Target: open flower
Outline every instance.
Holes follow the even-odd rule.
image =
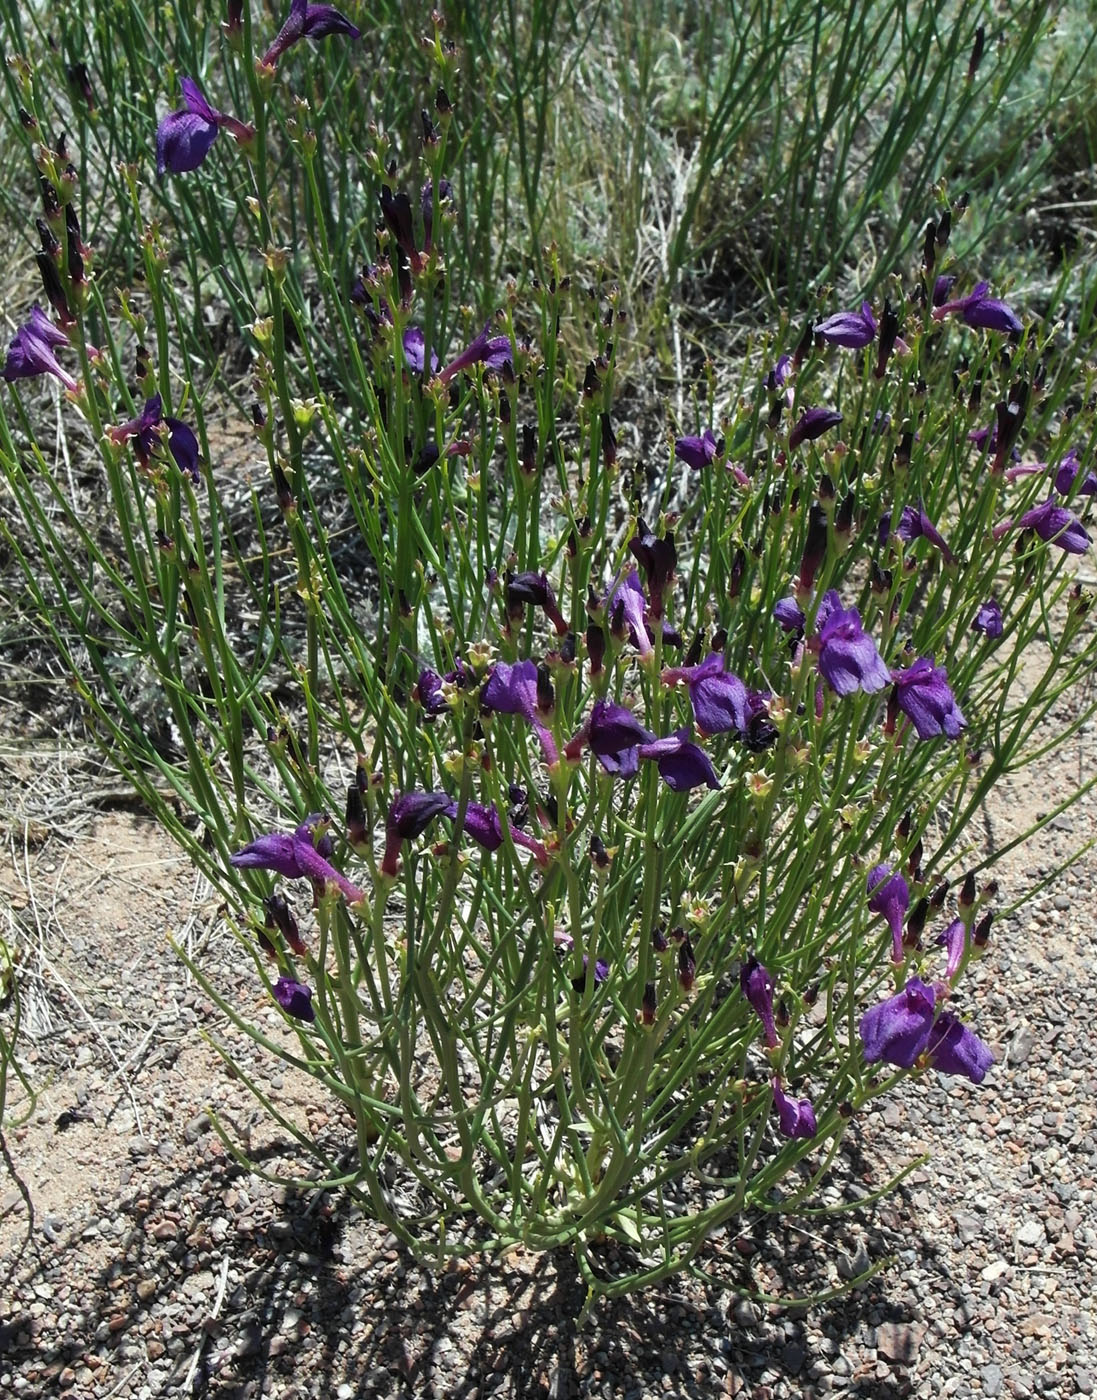
[[[18,328],[9,346],[3,370],[4,381],[11,382],[48,373],[54,376],[69,390],[78,389],[78,382],[62,368],[54,352],[58,348],[69,345],[68,336],[52,324],[40,307],[34,305],[27,322]]]
[[[312,991],[308,986],[286,977],[280,977],[274,985],[273,990],[275,998],[286,1013],[293,1018],[310,1023],[315,1022],[315,1012],[312,1005]]]
[[[316,40],[327,35],[337,34],[352,39],[360,38],[360,30],[354,25],[335,7],[328,4],[310,4],[303,0],[293,0],[289,14],[276,37],[260,61],[264,64],[273,67],[284,52],[294,44],[304,38]]]
[[[805,411],[789,434],[789,448],[794,449],[803,442],[817,439],[824,433],[842,421],[842,414],[837,411],[815,406]]]
[[[817,1122],[813,1106],[809,1098],[795,1100],[786,1095],[778,1078],[772,1080],[773,1103],[778,1115],[778,1126],[781,1133],[788,1138],[813,1138],[817,1131]]]
[[[445,384],[457,373],[481,362],[486,369],[498,372],[506,365],[512,364],[512,348],[509,336],[489,336],[490,323],[488,323],[469,345],[439,372],[439,379]]]
[[[394,877],[397,873],[400,848],[404,840],[414,839],[423,833],[433,820],[443,814],[449,813],[453,804],[451,799],[445,792],[410,792],[396,796],[390,807],[386,823],[386,843],[384,856],[380,867],[383,874]]]
[[[820,603],[816,618],[818,633],[812,644],[818,653],[818,669],[824,680],[839,696],[847,696],[859,689],[867,693],[874,693],[888,686],[891,677],[872,639],[864,632],[859,612],[855,609],[842,610],[838,593],[829,589]]]
[[[661,777],[673,791],[688,791],[695,787],[704,785],[717,790],[720,784],[709,758],[699,746],[689,741],[687,729],[681,728],[672,735],[640,745],[638,751],[639,759],[655,761]]]
[[[506,598],[508,615],[515,619],[520,619],[523,613],[524,605],[529,604],[540,607],[551,622],[559,636],[566,636],[569,628],[559,608],[546,572],[528,571],[509,575],[506,580]]]
[[[759,692],[752,692],[739,677],[727,670],[723,653],[713,653],[698,665],[664,669],[662,679],[665,684],[686,683],[695,720],[703,738],[726,732],[734,733],[752,748],[767,747],[777,735],[768,719],[768,696]]]
[[[683,436],[675,441],[675,458],[683,462],[692,469],[699,470],[712,463],[721,449],[721,445],[711,429],[706,429],[701,436]]]
[[[502,821],[495,807],[469,801],[466,805],[462,830],[486,851],[493,852],[499,849],[505,839]],[[543,867],[548,864],[549,857],[544,845],[528,835],[512,824],[508,823],[511,838],[515,845],[522,846],[533,854],[539,865]],[[458,810],[457,802],[452,800],[442,814],[451,818],[456,818]]]
[[[1054,544],[1067,553],[1074,554],[1084,553],[1089,547],[1090,537],[1081,523],[1073,513],[1056,502],[1054,498],[1049,498],[1047,502],[1028,511],[1015,522],[1005,522],[994,529],[995,539],[1012,524],[1019,529],[1032,529],[1045,542]]]
[[[621,705],[605,700],[597,700],[593,706],[590,717],[582,728],[567,745],[565,755],[572,763],[578,759],[584,744],[588,744],[606,771],[617,776],[632,777],[638,770],[639,746],[652,740],[653,736],[638,721],[632,711]]]
[[[920,500],[917,507],[905,506],[902,511],[899,523],[894,530],[896,536],[908,543],[919,538],[925,538],[939,550],[947,563],[955,563],[955,556],[933,522],[926,513],[924,503]]]
[[[108,429],[108,434],[112,441],[120,444],[132,439],[137,457],[142,466],[147,469],[155,449],[166,439],[167,448],[179,469],[190,476],[196,486],[200,480],[199,463],[200,450],[197,438],[188,425],[173,417],[163,415],[161,395],[157,393],[148,399],[137,418]],[[162,424],[168,431],[165,436],[161,431]]]
[[[873,868],[868,875],[866,886],[870,910],[885,917],[892,935],[892,961],[897,965],[903,963],[903,922],[910,903],[909,889],[903,875],[894,873],[889,865],[882,863]]]
[[[895,688],[894,696],[897,708],[911,720],[920,740],[943,735],[951,739],[958,738],[966,723],[949,685],[946,670],[934,666],[932,657],[918,658],[910,668],[892,672]]]
[[[840,312],[812,326],[816,338],[830,344],[852,349],[861,349],[870,344],[876,335],[877,324],[870,305],[866,300],[859,311]]]
[[[1002,636],[1004,629],[1002,610],[1000,604],[992,597],[981,604],[972,623],[973,630],[981,633],[990,639],[995,639]]]
[[[239,143],[245,143],[255,136],[254,126],[213,108],[207,101],[195,81],[184,76],[180,81],[184,104],[183,108],[168,114],[159,125],[156,138],[156,164],[158,176],[162,177],[167,170],[177,174],[193,171],[201,166],[221,128],[228,129]]]
[[[636,570],[631,570],[620,583],[611,588],[607,601],[607,609],[613,631],[620,634],[625,627],[642,657],[649,657],[655,653],[645,619],[646,605],[643,590]]]
[[[521,715],[534,729],[541,743],[546,762],[550,767],[557,762],[558,754],[553,736],[541,718],[538,688],[538,666],[533,660],[525,660],[513,664],[502,662],[496,664],[481,691],[481,704],[484,709],[501,713]]]
[[[322,814],[313,813],[291,835],[272,833],[260,837],[229,858],[235,868],[257,868],[270,870],[287,878],[309,878],[320,891],[329,882],[335,885],[352,904],[363,899],[362,892],[331,864],[333,848],[329,835],[317,832],[325,820]]]
[[[989,283],[984,281],[979,283],[967,297],[936,304],[936,287],[932,314],[933,320],[940,320],[951,314],[959,315],[968,326],[1007,333],[1021,333],[1024,325],[1008,305],[989,296]]]
[[[982,1082],[994,1059],[988,1047],[950,1012],[936,1010],[936,990],[915,977],[910,979],[902,991],[866,1012],[859,1025],[866,1063],[884,1061],[901,1068],[911,1068],[924,1056],[925,1064],[946,1074],[962,1074],[976,1084]]]

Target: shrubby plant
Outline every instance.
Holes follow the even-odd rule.
[[[237,1062],[253,1091],[327,1182],[344,1187],[428,1258],[511,1245],[574,1249],[593,1299],[703,1265],[705,1240],[747,1211],[794,1212],[819,1192],[847,1127],[911,1073],[987,1077],[993,1032],[966,994],[970,962],[993,948],[996,889],[973,822],[996,782],[1072,736],[1093,708],[1079,690],[1097,647],[1072,558],[1088,549],[1094,427],[1091,388],[1053,322],[1011,302],[1005,269],[990,283],[949,251],[954,207],[937,208],[918,263],[861,306],[792,319],[743,357],[735,390],[719,400],[710,366],[697,386],[695,422],[636,425],[640,459],[620,448],[629,401],[617,395],[623,312],[614,286],[575,286],[551,248],[542,279],[510,286],[486,325],[454,303],[447,258],[458,211],[446,164],[457,140],[444,82],[423,122],[421,161],[398,167],[381,147],[366,156],[379,197],[373,262],[349,266],[316,225],[307,305],[290,264],[270,163],[283,138],[317,202],[323,137],[302,100],[284,131],[269,127],[267,102],[297,42],[354,43],[354,25],[331,7],[294,5],[277,35],[259,37],[246,11],[229,14],[226,56],[252,104],[224,114],[191,77],[126,180],[138,219],[154,154],[169,202],[205,178],[214,152],[247,171],[249,232],[264,273],[248,334],[253,437],[267,474],[248,499],[219,456],[181,324],[184,298],[164,228],[147,224],[142,286],[108,306],[80,226],[64,153],[40,144],[42,305],[29,305],[5,359],[0,454],[16,519],[3,532],[105,749],[226,898],[250,981],[235,1001],[194,961],[191,969],[234,1026],[341,1106],[337,1131],[313,1137]],[[36,412],[40,376],[59,381],[66,425],[87,425],[116,527],[107,542],[51,465]],[[277,1035],[245,1013],[259,986],[283,1020]],[[455,61],[439,28],[433,39],[440,81]],[[21,74],[28,122],[37,124],[33,72]]]

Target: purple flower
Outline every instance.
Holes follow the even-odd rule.
[[[325,834],[316,835],[316,830],[324,821],[322,814],[313,813],[290,835],[272,833],[260,837],[229,858],[235,868],[257,868],[270,870],[287,878],[309,878],[318,889],[330,882],[337,886],[350,903],[363,900],[362,892],[330,864],[333,849],[330,837]]]
[[[883,1061],[909,1070],[923,1054],[929,1066],[943,1073],[963,1075],[975,1083],[981,1083],[994,1060],[989,1048],[949,1011],[936,1012],[936,992],[916,977],[910,979],[903,991],[866,1012],[859,1026],[867,1064]]]
[[[961,919],[955,919],[948,926],[936,939],[937,944],[945,947],[947,952],[946,977],[951,980],[959,970],[967,944],[967,927]]]
[[[687,729],[681,728],[672,735],[639,745],[638,758],[655,761],[661,777],[673,791],[688,791],[703,784],[717,790],[720,784],[709,758],[697,745],[689,741]]]
[[[841,412],[815,406],[806,410],[789,434],[789,448],[794,449],[803,442],[817,439],[824,433],[842,421]]]
[[[768,971],[753,954],[740,968],[740,985],[742,991],[762,1022],[767,1047],[776,1047],[779,1042],[776,1030],[773,1005],[774,983]]]
[[[866,889],[870,911],[885,916],[892,935],[892,960],[896,965],[903,963],[903,922],[910,903],[909,889],[903,875],[894,873],[889,865],[881,863],[871,870],[867,878]]]
[[[957,300],[945,301],[935,306],[932,315],[934,320],[939,320],[950,314],[959,314],[969,327],[986,329],[1006,333],[1020,333],[1023,329],[1023,324],[1009,306],[989,296],[989,282],[980,282],[968,296]]]
[[[957,279],[955,275],[944,274],[937,277],[935,281],[932,297],[932,305],[936,308],[942,307],[946,302],[950,291]]]
[[[611,589],[607,600],[609,616],[613,630],[618,631],[626,625],[634,645],[643,657],[650,657],[654,651],[645,619],[646,603],[637,571],[632,569],[622,581]]]
[[[807,1098],[796,1100],[789,1097],[784,1093],[779,1079],[774,1078],[772,1085],[774,1106],[777,1110],[779,1131],[785,1136],[791,1138],[813,1138],[817,1131],[816,1117],[811,1101]]]
[[[652,740],[652,736],[639,722],[631,711],[625,707],[610,701],[599,700],[594,703],[590,717],[583,728],[568,744],[565,753],[569,761],[577,761],[584,743],[587,743],[606,771],[618,776],[631,777],[638,771],[639,746]]]
[[[862,303],[860,311],[840,312],[813,326],[813,332],[816,338],[828,343],[851,349],[863,349],[875,339],[877,324],[870,305],[867,301]]]
[[[512,349],[510,339],[506,335],[493,337],[489,336],[490,323],[487,323],[477,337],[438,373],[443,384],[447,382],[457,373],[481,362],[486,369],[498,372],[505,366],[512,364]]]
[[[466,805],[462,830],[484,849],[490,852],[496,851],[505,841],[502,821],[495,807],[469,801]],[[508,823],[511,838],[514,843],[531,851],[541,866],[547,865],[549,857],[543,845],[516,827]],[[442,814],[456,819],[459,804],[452,800]]]
[[[782,354],[774,366],[769,370],[764,378],[762,387],[771,392],[775,392],[786,384],[792,364],[792,357],[787,354]]]
[[[311,1023],[315,1021],[315,1012],[312,1006],[312,990],[307,986],[286,977],[279,977],[273,988],[275,998],[287,1014],[295,1019]]]
[[[790,596],[780,600],[774,605],[773,612],[774,618],[782,629],[802,636],[805,625],[805,615],[794,597]]]
[[[954,740],[966,726],[966,721],[955,701],[944,669],[934,667],[932,657],[916,659],[912,667],[891,673],[896,686],[895,699],[899,710],[911,720],[920,740],[943,735]]]
[[[353,39],[360,38],[360,31],[336,8],[327,4],[310,4],[303,0],[292,0],[290,12],[276,37],[261,60],[263,64],[273,67],[284,52],[294,44],[306,37],[315,40],[328,35],[337,34]]]
[[[818,635],[814,643],[818,650],[818,669],[823,678],[838,695],[847,696],[859,689],[868,693],[880,691],[889,684],[891,677],[873,641],[863,630],[859,613],[856,609],[842,610],[837,592],[830,589],[819,604],[816,620]]]
[[[594,966],[594,985],[601,985],[608,979],[610,970],[609,963],[603,959],[596,959]],[[589,957],[584,953],[582,960],[583,971],[579,977],[572,978],[572,985],[578,993],[584,991],[589,977]]]
[[[436,715],[445,713],[448,708],[443,691],[443,678],[431,669],[427,668],[420,672],[414,693],[425,711],[429,714]]]
[[[1056,545],[1068,554],[1083,554],[1089,547],[1090,537],[1080,522],[1072,512],[1057,503],[1053,497],[1043,504],[1028,511],[1014,523],[1018,529],[1033,529],[1042,540]],[[997,539],[1003,526],[996,526],[994,532]]]
[[[452,799],[443,792],[410,792],[396,797],[390,807],[386,823],[386,845],[381,867],[381,872],[391,877],[397,875],[400,846],[405,839],[414,839],[421,835],[435,818],[449,812],[452,806]]]
[[[720,445],[712,429],[706,429],[702,436],[684,436],[675,441],[675,459],[685,462],[692,469],[699,470],[713,463],[720,450]]]
[[[212,108],[193,79],[184,76],[180,82],[185,107],[167,115],[158,126],[156,140],[156,166],[158,176],[162,177],[167,170],[177,174],[190,172],[201,166],[221,128],[227,128],[240,144],[254,138],[254,127],[235,117]]]
[[[934,1022],[936,997],[933,987],[925,985],[918,977],[912,977],[901,992],[867,1011],[862,1018],[859,1028],[867,1064],[882,1060],[901,1068],[911,1068],[926,1046]]]
[[[196,486],[200,480],[199,463],[200,450],[197,438],[188,425],[173,417],[163,415],[161,395],[157,393],[147,400],[141,413],[137,418],[107,430],[112,441],[121,444],[133,438],[135,452],[142,467],[147,469],[155,450],[164,440],[160,430],[162,424],[167,426],[166,445],[178,468],[190,476]]]
[[[481,692],[481,704],[484,709],[500,713],[519,714],[534,728],[541,743],[546,762],[551,766],[557,762],[558,755],[553,737],[541,719],[538,696],[538,666],[533,660],[525,660],[513,664],[501,662],[495,665]]]
[[[722,653],[714,653],[697,665],[665,669],[662,676],[663,682],[670,685],[684,680],[688,686],[691,705],[698,728],[704,738],[730,731],[744,738],[760,714],[766,714],[767,696],[751,692],[740,678],[725,669],[725,659]]]
[[[4,381],[11,382],[48,373],[54,376],[69,390],[76,390],[79,382],[62,368],[54,352],[56,348],[69,344],[68,337],[54,326],[36,304],[32,309],[29,319],[16,332],[9,346],[3,372]]]
[[[424,332],[419,326],[411,325],[404,331],[402,339],[405,360],[412,373],[421,375],[424,371],[426,360],[426,349]],[[432,350],[430,356],[430,365],[432,374],[438,371],[439,361],[437,354]]]
[[[1004,629],[1001,607],[997,600],[992,597],[980,605],[972,624],[973,629],[991,639],[995,639],[1002,636]]]
[[[940,1012],[932,1029],[926,1051],[930,1066],[942,1073],[963,1075],[975,1083],[981,1083],[995,1059],[988,1046],[949,1011]]]
[[[677,554],[673,533],[668,532],[662,539],[649,530],[645,522],[640,518],[635,535],[629,540],[629,550],[644,571],[648,586],[650,599],[650,613],[653,618],[663,618],[664,595],[673,578],[677,562]]]
[[[899,523],[895,530],[896,535],[908,543],[917,538],[926,538],[939,550],[947,563],[955,563],[955,557],[944,539],[926,513],[924,503],[920,500],[917,508],[908,505],[903,508]]]
[[[1065,454],[1056,470],[1055,487],[1062,495],[1069,495],[1073,489],[1081,467],[1078,457],[1077,449],[1072,448]],[[1082,496],[1097,496],[1097,474],[1091,471],[1086,471],[1081,484],[1078,488],[1078,494]]]

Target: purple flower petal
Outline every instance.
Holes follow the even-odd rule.
[[[785,1136],[791,1138],[813,1138],[817,1131],[817,1122],[813,1106],[808,1098],[796,1100],[789,1097],[784,1093],[779,1080],[774,1079],[772,1085],[774,1106],[777,1110],[779,1131]]]
[[[992,640],[1002,636],[1004,629],[1003,618],[1000,605],[995,598],[990,598],[980,605],[972,624],[973,630],[980,632]]]
[[[683,436],[675,441],[675,459],[685,462],[692,469],[699,470],[711,464],[717,455],[719,449],[716,437],[711,429],[706,429],[701,436]]]
[[[863,302],[860,311],[840,312],[813,326],[814,335],[825,342],[852,349],[862,349],[872,342],[876,334],[877,324],[869,302]]]
[[[638,756],[642,759],[655,761],[661,777],[673,791],[687,791],[702,785],[718,790],[720,784],[709,758],[698,746],[688,740],[688,730],[680,729],[673,735],[644,744],[639,747]]]
[[[286,977],[280,977],[274,985],[273,990],[276,999],[286,1013],[296,1019],[311,1023],[315,1021],[315,1012],[312,1006],[312,990],[307,986]]]
[[[910,718],[920,740],[943,735],[951,739],[958,738],[967,723],[955,700],[944,669],[934,667],[932,657],[917,659],[910,668],[892,673],[896,688],[896,700],[899,710]]]
[[[816,620],[818,629],[818,669],[823,678],[838,695],[847,696],[859,689],[867,693],[873,693],[884,689],[892,679],[873,641],[863,630],[859,613],[856,609],[842,610],[837,592],[830,589],[820,604]]]
[[[942,1011],[932,1028],[927,1047],[929,1064],[941,1073],[963,1075],[975,1083],[981,1083],[994,1061],[993,1053],[972,1031],[948,1011]]]
[[[933,988],[914,976],[901,992],[867,1011],[862,1018],[859,1028],[867,1064],[883,1060],[900,1068],[911,1068],[927,1046],[934,1019],[936,996]]]

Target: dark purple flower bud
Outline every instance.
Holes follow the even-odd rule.
[[[673,534],[669,533],[663,538],[656,537],[641,518],[637,526],[637,531],[629,542],[629,549],[644,571],[649,591],[651,617],[657,619],[663,617],[664,595],[674,576],[677,560],[677,553]]]
[[[332,848],[330,838],[325,835],[318,835],[316,830],[324,820],[321,814],[310,814],[292,835],[273,833],[259,837],[229,859],[235,868],[257,868],[270,870],[286,878],[308,878],[318,887],[329,882],[337,886],[351,904],[360,901],[364,896],[345,876],[331,865]]]
[[[40,309],[35,305],[28,321],[17,330],[9,346],[3,372],[4,381],[11,382],[47,373],[53,375],[69,390],[77,390],[78,382],[62,368],[54,353],[55,348],[69,344],[68,337],[54,326]]]
[[[673,791],[688,791],[703,784],[717,790],[720,784],[709,758],[699,747],[688,740],[688,730],[683,728],[670,736],[639,745],[638,758],[656,761],[660,775]]]
[[[520,617],[525,604],[540,606],[554,626],[558,636],[565,636],[569,629],[557,605],[554,593],[546,573],[531,572],[508,575],[506,583],[506,598],[509,615]]]
[[[810,1099],[806,1098],[796,1100],[789,1097],[784,1093],[779,1079],[775,1078],[772,1084],[774,1106],[777,1110],[779,1131],[785,1136],[791,1138],[813,1138],[817,1131],[816,1115]]]
[[[617,441],[609,413],[604,411],[600,415],[601,447],[604,467],[609,471],[613,468],[617,459]]]
[[[859,689],[867,693],[874,693],[885,688],[892,678],[873,641],[863,630],[859,613],[856,609],[842,610],[837,592],[829,589],[819,606],[816,619],[818,635],[814,643],[818,650],[818,668],[821,676],[838,695],[847,696]]]
[[[411,325],[403,333],[402,341],[406,364],[413,374],[422,375],[427,361],[424,331],[419,326]],[[431,373],[437,372],[440,363],[437,354],[432,350],[430,354],[430,367]]]
[[[1088,550],[1090,538],[1084,527],[1072,512],[1057,503],[1053,497],[1043,504],[1028,511],[1015,522],[1007,522],[995,527],[994,534],[996,539],[1012,525],[1019,529],[1032,529],[1045,542],[1054,544],[1067,553],[1080,554]]]
[[[776,1030],[773,1005],[774,983],[768,971],[753,954],[740,970],[740,985],[743,993],[762,1022],[767,1047],[776,1047],[779,1042]]]
[[[991,639],[995,639],[1002,636],[1004,629],[1003,618],[1000,605],[995,598],[990,598],[980,605],[972,625],[973,629]]]
[[[827,514],[823,507],[816,503],[812,503],[809,512],[807,535],[800,563],[797,590],[798,595],[806,596],[812,592],[817,571],[826,556],[827,544]]]
[[[975,1083],[981,1083],[995,1059],[988,1046],[949,1011],[942,1011],[930,1031],[925,1052],[930,1066],[942,1073],[962,1075]]]
[[[779,626],[784,630],[802,636],[805,625],[805,615],[794,597],[790,596],[778,601],[774,606],[773,615]]]
[[[652,930],[651,939],[653,951],[659,954],[666,952],[669,946],[669,941],[666,934],[664,924],[659,924]]]
[[[456,809],[455,803],[443,792],[412,792],[398,796],[391,805],[386,823],[386,850],[380,867],[383,874],[393,876],[397,875],[400,846],[404,840],[414,839],[423,833],[433,820],[440,815],[453,813]]]
[[[180,82],[185,107],[167,115],[159,125],[156,138],[156,165],[158,177],[170,170],[174,175],[194,171],[203,163],[220,129],[227,128],[240,144],[254,137],[254,129],[250,124],[212,108],[193,79],[184,76]]]
[[[351,39],[359,39],[360,31],[339,10],[328,4],[310,4],[305,0],[292,0],[290,11],[276,37],[260,61],[265,65],[271,67],[275,66],[282,54],[294,44],[306,37],[315,40],[328,35],[338,34]]]
[[[369,837],[362,792],[358,783],[348,785],[345,809],[345,825],[347,841],[356,850],[363,848],[368,841]]]
[[[278,931],[294,954],[302,957],[307,956],[307,948],[301,937],[298,924],[285,897],[277,894],[273,894],[263,900],[265,912],[265,927],[271,931]]]
[[[706,429],[701,436],[684,436],[675,441],[675,457],[693,469],[700,470],[713,462],[721,449],[721,445],[711,429]]]
[[[985,950],[988,944],[995,912],[988,910],[976,924],[972,933],[972,944],[974,948],[981,952]]]
[[[645,986],[642,998],[642,1023],[646,1026],[652,1026],[655,1021],[657,1006],[657,999],[656,988],[654,982],[647,982]]]
[[[870,305],[866,300],[859,311],[840,312],[814,325],[813,329],[816,340],[850,349],[863,349],[871,343],[876,336],[877,324]]]
[[[690,939],[683,933],[679,943],[677,959],[677,972],[679,984],[684,992],[689,993],[695,984],[696,976],[696,964],[694,952]]]
[[[969,82],[973,81],[983,58],[985,43],[985,29],[983,25],[976,27],[967,73],[967,78]]]
[[[968,326],[1006,333],[1021,333],[1024,325],[1008,305],[989,296],[989,283],[981,281],[967,297],[936,304],[932,314],[934,320],[939,320],[950,314],[959,314]]]
[[[866,884],[870,911],[884,916],[892,935],[892,961],[897,965],[903,963],[903,923],[910,901],[909,889],[903,875],[894,873],[888,864],[879,864],[870,871]]]
[[[881,379],[885,376],[887,364],[897,342],[900,325],[899,318],[889,301],[885,299],[880,331],[880,339],[874,373],[874,378]]]
[[[70,283],[78,289],[85,281],[84,258],[90,255],[90,251],[82,240],[78,217],[74,206],[70,203],[65,206],[66,239],[67,243],[67,269]]]
[[[36,255],[36,260],[41,276],[45,298],[63,327],[75,325],[76,321],[58,271],[57,264],[51,256],[43,252]]]
[[[804,442],[818,439],[824,433],[842,421],[842,415],[836,411],[819,407],[807,409],[790,432],[789,439],[789,448],[794,449]]]
[[[937,228],[935,220],[929,219],[924,232],[922,263],[927,275],[932,274],[936,261],[936,238]]]
[[[312,990],[307,986],[286,977],[280,977],[274,985],[274,996],[285,1012],[292,1018],[310,1023],[315,1022],[315,1012],[312,1006]]]
[[[936,939],[938,945],[945,947],[947,956],[946,977],[950,980],[956,975],[960,968],[966,948],[967,940],[967,927],[961,919],[955,919],[948,926]]]
[[[421,205],[424,233],[424,254],[429,254],[432,249],[433,227],[435,208],[435,200],[433,182],[428,180],[422,187],[421,196]],[[443,177],[438,184],[438,201],[439,206],[451,200],[453,192],[451,183]]]
[[[487,323],[477,337],[438,373],[443,384],[447,382],[457,373],[481,362],[486,369],[498,372],[506,365],[513,365],[511,340],[506,336],[489,337],[490,323]]]
[[[606,638],[604,630],[597,622],[590,622],[586,628],[585,637],[588,657],[590,664],[590,673],[592,677],[599,674],[602,670],[606,647]]]
[[[909,668],[891,673],[896,686],[896,700],[898,707],[912,722],[919,738],[924,739],[943,735],[951,739],[958,738],[966,723],[950,688],[945,670],[934,666],[931,658],[920,658]]]
[[[955,557],[933,522],[926,513],[924,503],[920,500],[917,508],[910,506],[904,506],[895,534],[908,543],[918,538],[925,538],[938,548],[947,563],[955,563]]]

